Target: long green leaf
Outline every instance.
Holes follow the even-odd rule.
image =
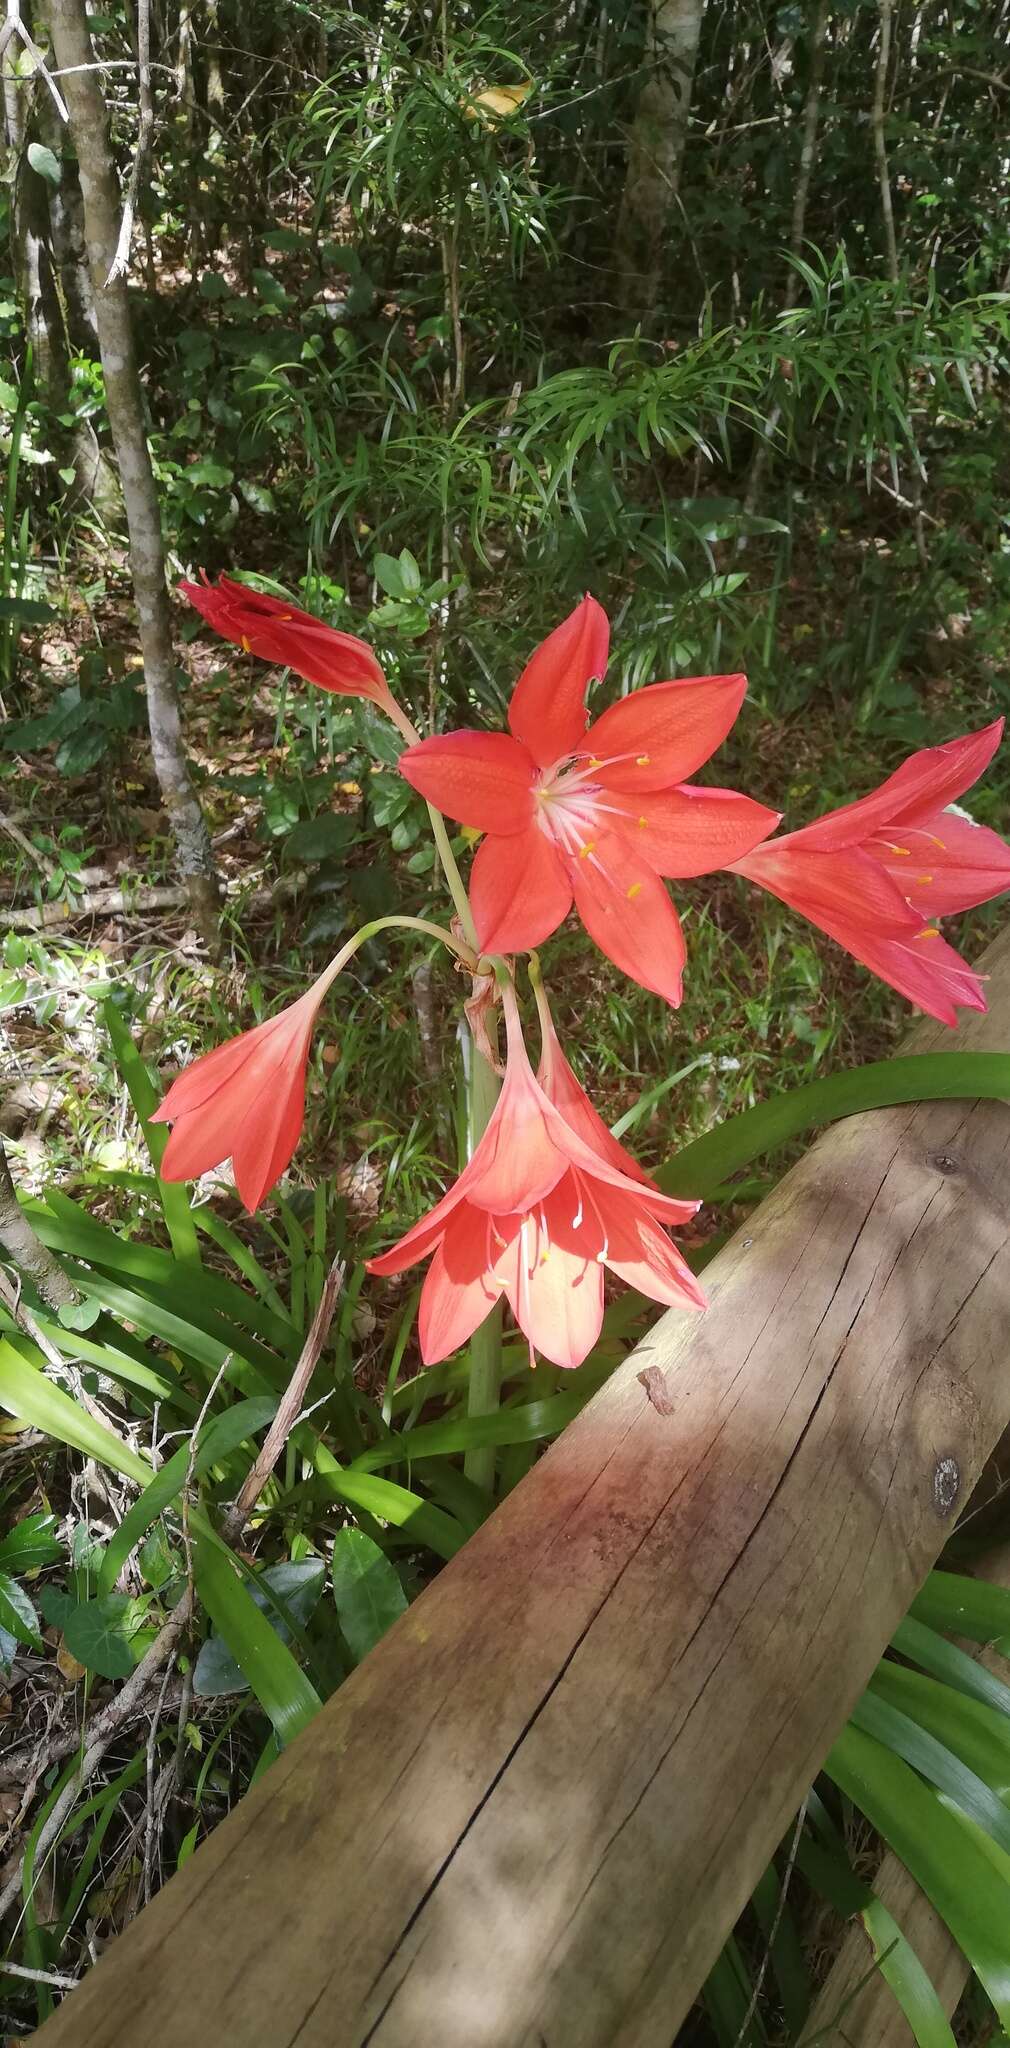
[[[120,1074],[126,1087],[156,1171],[160,1166],[168,1141],[168,1132],[164,1126],[151,1124],[150,1118],[159,1105],[159,1093],[138,1048],[114,1003],[106,1002],[103,1007],[103,1017]],[[175,1255],[184,1267],[201,1267],[201,1258],[198,1237],[191,1212],[188,1191],[183,1184],[163,1181],[159,1173],[156,1184],[158,1196]]]
[[[279,1743],[285,1745],[307,1726],[321,1707],[319,1695],[249,1593],[222,1544],[208,1530],[194,1523],[193,1555],[197,1588],[215,1627],[227,1645],[272,1724]]]
[[[871,1681],[872,1692],[915,1720],[952,1753],[996,1794],[1001,1803],[1010,1799],[1010,1719],[992,1707],[936,1679],[887,1660],[879,1666]],[[985,1825],[981,1814],[973,1816]],[[954,1796],[953,1787],[943,1786]]]
[[[983,1666],[932,1628],[911,1617],[906,1617],[892,1637],[892,1647],[934,1677],[942,1680],[947,1688],[953,1688],[990,1707],[1010,1724],[1010,1687]]]
[[[987,1992],[1004,2026],[1010,2025],[1010,1889],[981,1850],[970,1829],[908,1765],[867,1734],[849,1724],[835,1742],[824,1768],[900,1857],[946,1923]]]
[[[980,1826],[1010,1855],[1010,1813],[990,1786],[937,1736],[872,1686],[854,1708],[850,1725],[873,1737],[916,1770]]]
[[[901,1057],[874,1063],[801,1086],[729,1119],[686,1147],[655,1176],[666,1193],[707,1198],[727,1179],[755,1159],[814,1128],[872,1108],[937,1099],[1010,1099],[1010,1054],[953,1052]]]
[[[535,1442],[557,1435],[578,1414],[588,1398],[589,1390],[579,1395],[560,1394],[544,1400],[525,1403],[490,1414],[427,1424],[392,1436],[369,1448],[352,1462],[352,1471],[373,1471],[402,1460],[450,1456],[475,1446],[504,1445]]]
[[[913,1603],[910,1612],[914,1618],[936,1629],[965,1636],[980,1643],[995,1642],[1010,1634],[1010,1590],[982,1580],[937,1570],[931,1573]]]
[[[0,1405],[11,1415],[143,1486],[151,1478],[151,1467],[107,1427],[94,1418],[52,1380],[29,1364],[6,1340],[0,1339]]]
[[[111,1537],[99,1570],[98,1592],[111,1592],[127,1560],[157,1518],[183,1490],[192,1456],[194,1477],[201,1476],[210,1464],[219,1462],[271,1419],[276,1404],[267,1396],[239,1402],[204,1425],[195,1455],[190,1443],[184,1443],[151,1479]]]
[[[918,2048],[955,2048],[954,2036],[929,1975],[889,1911],[862,1880],[857,1878],[840,1851],[804,1837],[799,1846],[796,1862],[813,1889],[824,1897],[846,1919],[858,1912],[870,1941],[875,1964],[844,1998],[825,2026],[802,2035],[798,2048],[832,2048],[847,2036],[845,2016],[876,1969],[886,1982],[909,2025]]]

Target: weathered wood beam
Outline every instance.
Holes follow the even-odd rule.
[[[666,2048],[1010,1416],[1010,1106],[951,1102],[871,1113],[826,1132],[707,1270],[712,1307],[704,1319],[670,1313],[341,1689],[308,1730],[101,1961],[42,2033],[51,2048],[174,2048],[180,2037],[244,2048]],[[959,1045],[996,1048],[1010,1043],[1010,936],[988,955],[990,1012],[961,1029]],[[671,1412],[660,1414],[638,1380],[644,1364],[663,1370]]]

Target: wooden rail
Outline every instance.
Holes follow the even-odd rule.
[[[1010,1107],[951,1102],[865,1114],[823,1135],[707,1270],[712,1306],[703,1320],[670,1313],[349,1680],[313,1723],[41,2030],[49,2048],[176,2048],[180,2040],[238,2048],[666,2048],[1010,1416]],[[1010,1043],[1010,936],[989,952],[990,1012],[952,1035],[930,1030],[917,1044],[997,1049]],[[638,1379],[645,1364],[662,1368],[670,1413],[659,1412]]]

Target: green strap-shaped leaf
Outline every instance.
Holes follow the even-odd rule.
[[[1010,1635],[1010,1589],[958,1574],[938,1570],[932,1572],[913,1603],[910,1612],[914,1618],[933,1628],[964,1636],[981,1643],[989,1643]]]
[[[145,1063],[122,1017],[114,1004],[108,1001],[103,1007],[103,1017],[112,1045],[117,1065],[141,1127],[156,1173],[159,1169],[168,1141],[166,1126],[151,1124],[150,1118],[159,1105],[159,1095]],[[198,1237],[191,1212],[188,1191],[183,1184],[163,1181],[159,1175],[157,1183],[158,1196],[175,1255],[184,1266],[200,1267],[201,1261]]]
[[[589,1387],[578,1394],[561,1394],[497,1411],[497,1413],[426,1424],[390,1437],[362,1452],[350,1468],[354,1472],[375,1470],[407,1459],[451,1456],[472,1447],[536,1442],[559,1434],[581,1410],[593,1389]]]
[[[151,1478],[151,1467],[107,1427],[93,1417],[52,1380],[29,1364],[6,1340],[0,1338],[0,1406],[11,1415],[143,1486]]]
[[[1010,1813],[988,1783],[954,1753],[947,1744],[901,1708],[894,1705],[872,1686],[854,1707],[850,1725],[870,1735],[909,1764],[990,1835],[1010,1855]]]
[[[849,1724],[838,1738],[825,1763],[826,1772],[860,1810],[908,1868],[950,1930],[983,1985],[1005,2028],[1010,2025],[1010,1887],[980,1846],[971,1829],[909,1765],[868,1734]]]
[[[319,1695],[251,1596],[231,1561],[225,1547],[200,1518],[193,1526],[193,1555],[197,1589],[218,1633],[222,1636],[271,1723],[279,1743],[284,1746],[307,1726],[321,1707]]]
[[[731,1118],[685,1148],[656,1174],[659,1185],[668,1194],[707,1199],[731,1176],[753,1161],[805,1132],[867,1109],[935,1099],[1010,1099],[1010,1054],[954,1052],[894,1057],[804,1085]]]
[[[860,1916],[872,1947],[873,1965],[842,2000],[824,2028],[800,2035],[800,2048],[836,2048],[836,2043],[852,2036],[845,2017],[866,1984],[878,1970],[908,2022],[918,2048],[955,2048],[954,2036],[934,1986],[924,1966],[889,1911],[864,1882],[856,1877],[842,1854],[804,1836],[798,1849],[797,1864],[814,1890],[826,1898],[843,1917]]]
[[[107,1547],[99,1573],[98,1588],[100,1593],[112,1592],[125,1563],[153,1523],[182,1491],[190,1465],[191,1444],[185,1442],[152,1478],[122,1520]],[[211,1464],[222,1461],[248,1437],[267,1425],[277,1406],[270,1397],[263,1396],[239,1402],[205,1424],[193,1462],[194,1476],[200,1476]]]
[[[912,1617],[906,1617],[892,1636],[892,1647],[934,1677],[942,1680],[946,1689],[954,1689],[989,1706],[1010,1725],[1010,1688],[979,1662],[951,1643],[934,1629]]]
[[[1010,1797],[1010,1720],[1003,1709],[994,1711],[992,1705],[921,1672],[886,1660],[880,1664],[871,1681],[870,1692],[915,1721],[999,1797],[1001,1813]],[[975,1814],[981,1825],[987,1825],[981,1814]],[[996,1839],[1003,1839],[1000,1830],[993,1830]],[[953,1785],[942,1787],[955,1796]]]

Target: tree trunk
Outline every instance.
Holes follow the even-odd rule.
[[[0,1247],[20,1273],[32,1281],[42,1299],[54,1311],[75,1304],[81,1297],[53,1254],[37,1236],[20,1204],[10,1172],[3,1144],[0,1138]]]
[[[63,145],[55,110],[47,127],[46,114],[52,103],[35,78],[18,76],[11,61],[19,45],[13,42],[4,65],[4,110],[6,139],[13,160],[14,176],[10,214],[12,266],[32,354],[34,385],[50,410],[49,435],[62,463],[72,463],[76,473],[76,494],[87,499],[106,518],[120,511],[118,485],[90,423],[82,418],[65,430],[58,422],[72,413],[69,337],[62,280],[53,231],[54,209],[59,207],[62,183],[55,189],[34,169],[27,155],[32,142],[44,141],[59,158]]]
[[[146,434],[143,399],[125,278],[106,284],[116,253],[119,234],[119,190],[111,153],[106,110],[82,0],[51,0],[50,17],[56,63],[64,77],[71,133],[80,166],[88,257],[94,294],[109,417],[123,491],[144,666],[147,705],[155,772],[174,835],[180,871],[186,882],[195,914],[208,937],[217,925],[218,881],[207,829],[186,761],[174,674],[174,656],[160,515]]]
[[[646,313],[654,306],[659,286],[665,228],[676,198],[687,133],[693,78],[703,11],[703,0],[652,0],[647,51],[653,71],[642,91],[631,132],[627,171],[617,230],[617,263],[625,307]]]

